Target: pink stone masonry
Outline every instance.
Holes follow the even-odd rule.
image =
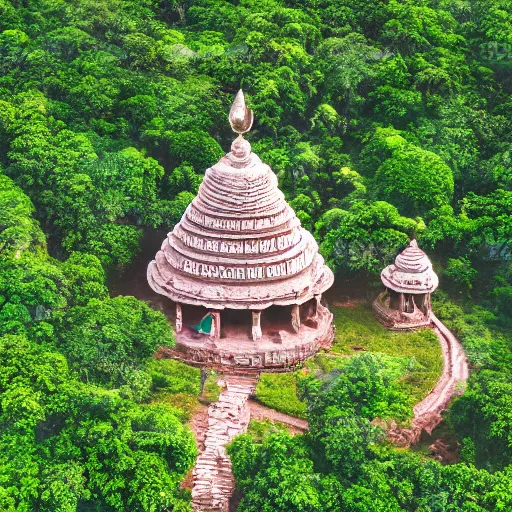
[[[385,287],[400,293],[410,293],[414,294],[431,293],[437,288],[439,281],[437,276],[432,268],[432,264],[427,256],[418,246],[416,240],[412,240],[407,248],[395,258],[395,262],[384,269],[381,274],[381,279]]]
[[[239,134],[232,144],[231,151],[206,171],[197,195],[187,208],[180,221],[167,236],[147,271],[148,282],[152,289],[176,302],[176,348],[160,350],[163,357],[174,357],[198,366],[218,367],[225,371],[279,369],[290,369],[323,348],[329,347],[333,339],[332,315],[321,302],[322,293],[333,285],[334,277],[318,250],[318,245],[310,232],[303,228],[294,211],[287,203],[273,171],[252,152],[250,143],[240,135],[251,128],[253,117],[240,90],[230,111],[229,120],[234,131]],[[214,325],[208,337],[193,328],[208,310]]]
[[[413,239],[407,248],[396,257],[395,262],[384,269],[381,274],[381,279],[386,290],[377,297],[373,304],[373,310],[377,318],[387,327],[394,329],[413,329],[429,326],[431,322],[431,305],[430,294],[437,289],[439,281],[437,276],[428,257],[418,246],[417,241]]]
[[[240,148],[234,147],[232,151],[206,172],[197,196],[188,207],[181,220],[164,241],[155,259],[148,267],[148,282],[153,289],[176,302],[218,309],[264,309],[272,305],[301,304],[322,293],[333,284],[333,275],[318,252],[318,246],[311,234],[301,226],[300,222],[277,186],[277,178],[268,165],[262,163],[258,156],[250,152],[249,142],[243,140],[247,161],[240,168],[240,158]],[[233,145],[240,144],[240,138]]]

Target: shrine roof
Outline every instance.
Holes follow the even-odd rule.
[[[438,286],[438,277],[432,268],[432,264],[427,255],[418,246],[417,241],[413,239],[407,248],[396,257],[395,262],[384,269],[381,274],[381,280],[386,287],[400,293],[410,293],[414,294],[429,293],[433,292]]]
[[[262,309],[274,304],[282,305],[302,303],[323,292],[333,284],[333,275],[318,252],[318,246],[312,235],[302,227],[299,220],[279,189],[276,174],[251,151],[250,143],[241,136],[252,126],[252,112],[246,107],[243,94],[240,90],[231,109],[229,119],[233,130],[239,134],[231,146],[231,151],[216,164],[207,170],[197,195],[187,208],[181,220],[167,236],[155,258],[148,266],[148,282],[153,289],[177,302],[206,306],[210,308]]]

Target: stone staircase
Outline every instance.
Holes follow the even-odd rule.
[[[209,511],[228,512],[229,508],[229,501],[233,493],[235,485],[231,463],[226,451],[226,446],[237,435],[246,431],[250,416],[250,412],[247,401],[253,393],[257,383],[257,376],[244,376],[230,375],[225,377],[226,390],[222,391],[217,402],[210,405],[208,412],[208,426],[204,442],[205,449],[198,456],[193,473],[192,504],[194,511],[209,512]]]

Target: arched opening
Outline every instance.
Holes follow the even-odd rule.
[[[221,338],[231,338],[229,337],[237,338],[250,339],[252,335],[251,333],[252,325],[252,312],[248,310],[225,309],[220,311],[221,321]]]
[[[401,309],[401,294],[391,289],[388,289],[389,301],[389,308],[395,310],[400,311]]]
[[[405,300],[404,308],[404,312],[409,313],[414,313],[415,306],[414,301],[413,295],[411,294],[404,294],[404,302]]]
[[[194,333],[193,325],[194,326],[198,325],[203,317],[208,313],[208,309],[202,306],[198,306],[185,304],[181,304],[182,314],[182,330],[190,333]]]
[[[291,321],[292,309],[293,305],[283,306],[272,305],[262,311],[261,318],[261,326],[264,335],[268,335],[271,337],[276,334],[277,334],[282,330],[293,334],[293,331]]]

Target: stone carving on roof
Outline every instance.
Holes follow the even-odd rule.
[[[279,305],[301,304],[322,293],[333,284],[333,275],[318,252],[318,246],[312,235],[302,227],[299,220],[279,189],[276,174],[251,151],[250,143],[241,136],[251,128],[253,120],[252,111],[246,107],[243,91],[239,91],[231,108],[229,120],[233,130],[239,135],[232,144],[231,151],[205,172],[205,176],[197,195],[187,208],[181,220],[167,236],[155,258],[148,267],[148,282],[153,289],[177,302],[219,309],[264,309],[274,304]]]
[[[396,257],[395,262],[384,269],[381,274],[381,279],[385,287],[400,293],[408,293],[417,294],[432,293],[438,286],[439,281],[437,276],[432,267],[432,264],[428,257],[418,246],[417,242],[414,238],[405,250]]]

